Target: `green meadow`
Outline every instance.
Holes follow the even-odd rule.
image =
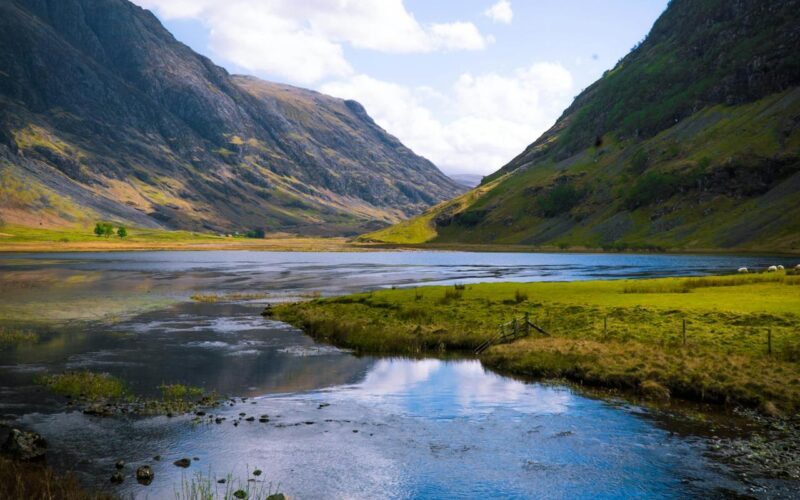
[[[648,398],[667,399],[671,397],[757,407],[770,414],[800,409],[800,275],[788,272],[713,277],[569,282],[482,284],[395,289],[275,306],[274,316],[304,329],[313,337],[364,353],[414,355],[451,352],[472,353],[477,346],[498,334],[500,325],[526,316],[549,335],[535,332],[514,341],[495,344],[479,356],[484,364],[505,373],[542,378],[565,378],[582,384],[632,391]]]

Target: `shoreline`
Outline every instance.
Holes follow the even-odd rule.
[[[652,279],[459,285],[455,287],[433,286],[379,291],[273,306],[266,313],[304,330],[312,338],[364,354],[417,355],[428,353],[471,353],[478,346],[497,335],[497,325],[528,315],[549,334],[533,334],[508,342],[496,343],[475,357],[488,367],[503,373],[540,379],[561,378],[583,385],[628,391],[656,400],[680,399],[754,408],[768,415],[793,414],[800,409],[800,368],[798,358],[800,317],[795,312],[800,305],[800,277],[792,272],[779,281],[769,273],[706,278],[662,278]],[[688,323],[688,340],[681,341],[681,320]],[[737,280],[753,281],[737,285]]]
[[[800,274],[792,274],[793,285],[782,285],[783,291],[770,284],[743,285],[747,290],[737,298],[734,285],[713,286],[709,295],[701,287],[688,292],[642,293],[652,303],[622,307],[613,297],[604,304],[596,296],[570,301],[566,294],[557,298],[562,304],[547,304],[543,296],[557,287],[588,288],[598,284],[605,295],[632,282],[660,287],[693,278],[518,284],[478,284],[461,288],[436,286],[390,290],[267,307],[265,315],[298,327],[317,341],[352,350],[356,355],[477,359],[485,370],[526,382],[562,385],[582,395],[614,403],[616,399],[645,408],[654,416],[708,426],[700,435],[709,442],[709,454],[737,468],[745,477],[754,474],[768,478],[800,481],[800,365],[793,349],[800,344],[800,317],[792,311],[784,315],[773,299],[791,299],[794,311],[800,304]],[[477,355],[471,350],[492,335],[494,326],[468,313],[488,306],[479,302],[510,296],[513,291],[521,300],[506,299],[494,304],[513,314],[544,306],[554,313],[536,314],[535,321],[548,329],[550,336],[536,335],[490,346],[486,352]],[[726,319],[735,323],[756,318],[785,323],[781,347],[770,345],[770,354],[760,352],[760,340],[751,346],[731,345],[745,340],[735,331],[717,343],[713,343]],[[687,302],[697,297],[698,302],[716,301],[727,295],[730,301],[761,299],[768,305],[766,313],[756,309],[732,318],[729,311],[708,315],[685,309],[676,318],[675,307],[655,307],[653,296],[674,294]],[[679,329],[659,338],[637,337],[635,330],[653,321],[653,312],[676,319],[684,315],[691,317],[689,342],[682,344]],[[603,320],[594,325],[582,325],[581,308],[606,313],[616,321],[632,320],[631,329],[613,325],[611,335],[602,333]],[[546,323],[548,317],[568,322],[572,333]],[[763,327],[753,327],[758,337]],[[619,293],[623,298],[637,293]],[[736,275],[720,279],[736,280]]]
[[[248,240],[220,241],[174,241],[170,242],[152,241],[84,241],[67,242],[57,241],[4,241],[0,237],[0,254],[31,253],[69,253],[124,252],[195,251],[247,251],[308,253],[313,252],[348,253],[375,252],[464,252],[487,253],[567,254],[602,255],[656,255],[693,256],[716,255],[750,257],[774,257],[779,258],[800,257],[800,250],[732,249],[670,249],[663,251],[652,251],[636,249],[619,251],[596,248],[572,248],[566,249],[543,247],[532,247],[523,245],[463,244],[404,245],[358,242],[342,238],[298,238],[272,238]]]

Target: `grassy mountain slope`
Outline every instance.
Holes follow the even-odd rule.
[[[673,0],[645,40],[603,77],[579,95],[554,126],[516,158],[484,181],[484,185],[455,211],[445,213],[441,206],[404,225],[425,225],[408,239],[392,227],[364,238],[397,243],[484,243],[626,248],[800,250],[800,52],[800,1],[771,1]]]
[[[142,227],[229,231],[256,228],[314,234],[347,234],[372,229],[403,219],[463,191],[461,187],[376,125],[360,104],[289,86],[232,75],[174,39],[151,13],[123,0],[0,0],[0,222],[28,225],[59,226],[109,219]]]

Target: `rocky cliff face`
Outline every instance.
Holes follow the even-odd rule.
[[[260,228],[318,234],[346,234],[400,220],[461,191],[459,186],[375,124],[360,104],[301,89],[230,74],[174,39],[151,13],[123,0],[0,0],[0,215],[6,222],[59,224],[86,219],[107,218],[144,226],[220,230]]]
[[[800,251],[800,50],[800,0],[673,0],[645,40],[575,99],[555,125],[498,172],[485,178],[480,188],[419,218],[429,229],[413,233],[435,242],[514,243],[567,247],[646,248],[731,248]],[[401,232],[390,229],[370,237],[397,241]]]

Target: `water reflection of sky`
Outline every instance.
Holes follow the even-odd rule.
[[[636,415],[561,388],[521,383],[484,371],[476,361],[376,360],[358,382],[302,392],[272,394],[212,410],[213,415],[227,417],[225,423],[192,425],[190,418],[98,419],[77,413],[27,414],[24,423],[53,438],[51,448],[55,465],[75,467],[83,478],[104,486],[116,460],[122,459],[133,465],[147,463],[155,469],[156,481],[147,487],[128,481],[118,491],[141,498],[171,497],[181,478],[199,472],[221,478],[230,473],[244,478],[253,467],[263,469],[265,479],[296,498],[601,498],[714,496],[721,485],[738,491],[742,487],[723,469],[718,469],[703,456],[702,441],[673,436]],[[270,423],[241,421],[237,427],[231,424],[241,415],[270,415]],[[174,466],[171,462],[183,456],[199,458],[187,472]],[[156,454],[163,456],[161,462],[151,459]]]
[[[565,411],[571,396],[566,389],[527,384],[486,371],[477,360],[453,362],[429,359],[410,362],[402,359],[381,359],[374,364],[364,381],[343,391],[344,397],[360,399],[372,405],[409,416],[436,419],[449,419],[485,416],[499,407],[514,411],[532,414],[557,414]]]

